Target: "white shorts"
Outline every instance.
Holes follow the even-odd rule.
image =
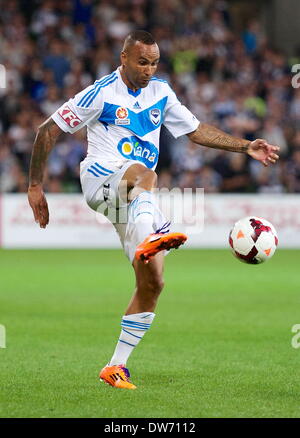
[[[134,258],[136,247],[126,236],[128,211],[128,204],[126,196],[126,188],[125,186],[124,194],[120,196],[119,185],[127,169],[138,162],[133,160],[128,160],[125,162],[110,162],[87,158],[80,163],[80,178],[83,194],[86,201],[90,208],[105,215],[111,221],[117,232],[124,250],[131,263]]]

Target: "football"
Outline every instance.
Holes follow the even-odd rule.
[[[278,238],[277,233],[273,225],[268,221],[266,219],[253,216],[250,216],[237,221],[234,225],[229,235],[229,243],[233,254],[241,261],[250,264],[259,264],[268,260],[274,255],[278,242]]]

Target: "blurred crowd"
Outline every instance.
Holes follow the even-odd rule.
[[[241,31],[235,28],[227,1],[223,0],[74,0],[11,0],[7,2],[0,0],[0,63],[6,67],[6,88],[0,88],[0,192],[27,192],[28,172],[32,147],[38,126],[64,102],[100,77],[113,71],[119,64],[119,55],[125,36],[133,29],[145,29],[153,34],[161,49],[161,60],[157,75],[169,81],[179,98],[200,120],[214,125],[235,136],[250,139],[263,138],[281,148],[281,159],[278,165],[266,168],[243,154],[230,153],[198,146],[188,141],[186,136],[175,140],[165,128],[161,131],[161,154],[158,166],[160,187],[203,187],[206,192],[300,192],[300,89],[291,86],[291,65],[297,62],[297,52],[292,59],[271,45],[257,17],[251,18]],[[44,188],[50,192],[80,192],[79,163],[85,156],[87,147],[85,128],[76,134],[61,136],[49,157]]]

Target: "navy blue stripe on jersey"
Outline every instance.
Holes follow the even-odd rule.
[[[92,169],[87,169],[88,172],[92,173],[95,177],[99,177],[101,175],[98,175],[91,170]]]
[[[78,106],[81,106],[86,107],[86,105],[91,97],[97,92],[98,87],[100,87],[106,85],[111,79],[116,78],[118,77],[114,71],[113,73],[100,80],[95,82],[94,85],[94,87],[85,94],[81,99],[78,104]]]
[[[106,122],[102,122],[103,127],[107,130],[105,131],[108,131],[108,124]]]
[[[156,129],[160,127],[163,122],[163,115],[165,106],[166,106],[168,97],[166,96],[156,103],[140,112],[136,113],[127,108],[128,114],[128,124],[123,126],[128,129],[137,135],[137,136],[142,137]],[[119,106],[109,103],[105,102],[104,105],[103,110],[98,120],[103,123],[104,122],[110,125],[118,125],[118,119],[116,119],[116,112]],[[156,120],[153,119],[151,121],[151,111],[156,109],[160,111],[159,116]]]
[[[105,171],[111,174],[115,173],[114,172],[103,167],[104,166],[99,165],[99,163],[95,162],[94,164],[98,167],[103,171]]]
[[[113,75],[113,73],[109,75],[100,80],[99,80],[94,83],[94,87],[87,92],[81,99],[78,104],[78,106],[83,105],[87,100],[95,91],[97,85],[99,84],[103,84],[110,80]]]
[[[114,78],[108,78],[104,81],[103,82],[99,82],[86,96],[81,106],[86,108],[90,106],[90,105],[94,99],[94,97],[100,90],[102,88],[111,83],[112,79],[117,79],[117,76],[112,77]]]
[[[95,173],[100,174],[106,176],[110,175],[107,173],[102,172],[93,165],[89,167],[91,168],[89,169],[92,169]]]
[[[116,75],[115,77],[110,80],[111,81],[104,83],[106,84],[100,85],[100,83],[96,90],[90,97],[88,101],[84,104],[84,107],[89,107],[100,91],[101,89],[111,84],[117,80],[118,78]]]
[[[95,81],[94,86],[94,87],[85,94],[80,101],[78,105],[84,105],[88,99],[96,90],[96,87],[104,84],[117,75],[116,74],[115,72],[114,72],[109,75],[97,81]]]
[[[104,83],[100,83],[96,86],[94,91],[92,95],[90,95],[84,105],[84,107],[89,107],[102,88],[103,88],[109,85],[119,78],[115,75],[116,76],[112,76],[109,81],[107,81]]]

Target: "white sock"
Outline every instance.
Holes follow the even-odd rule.
[[[139,194],[130,204],[128,212],[128,221],[127,232],[128,240],[132,242],[137,246],[150,234],[156,232],[158,228],[163,228],[163,232],[168,232],[168,228],[163,226],[167,224],[170,225],[161,211],[158,206],[153,192],[145,191]]]
[[[155,316],[155,314],[151,312],[144,312],[142,313],[132,314],[123,316],[121,323],[122,330],[116,347],[113,355],[109,363],[110,366],[115,365],[125,365],[129,357],[133,350],[138,344],[146,332],[150,327]]]

